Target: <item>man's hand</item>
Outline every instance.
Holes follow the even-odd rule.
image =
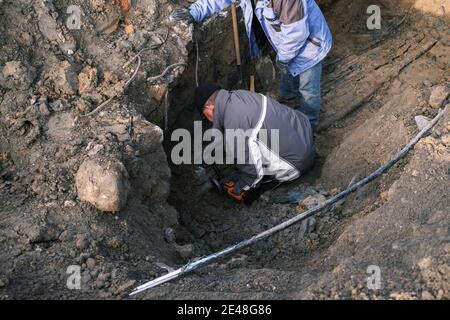
[[[236,185],[234,181],[228,181],[228,182],[224,184],[224,189],[227,195],[232,199],[239,203],[243,202],[244,196],[245,196],[245,192],[239,193],[235,193],[235,187]]]
[[[183,21],[189,24],[194,23],[195,21],[191,14],[189,10],[185,8],[176,8],[172,13],[172,18],[177,21]]]
[[[234,200],[238,202],[244,202],[245,204],[245,199],[247,195],[248,186],[251,186],[255,178],[247,175],[243,174],[236,170],[226,179],[223,188],[228,196]]]
[[[288,64],[280,61],[278,59],[276,63],[277,68],[280,72],[283,75],[287,73],[288,71]]]
[[[235,201],[240,203],[244,203],[245,205],[249,206],[255,201],[259,199],[261,195],[261,193],[259,189],[251,189],[248,191],[243,191],[240,193],[235,193],[236,185],[233,181],[228,181],[224,186],[225,191],[228,196]]]

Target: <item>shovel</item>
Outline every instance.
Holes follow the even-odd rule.
[[[243,81],[242,67],[242,63],[240,49],[239,31],[238,26],[237,13],[237,9],[235,4],[232,4],[231,7],[232,24],[233,28],[233,34],[235,50],[237,70],[237,76],[233,76],[232,79],[238,78],[238,81],[239,85],[242,85]],[[253,92],[255,92],[255,75],[251,75],[250,77],[249,90]]]
[[[242,67],[241,68],[242,63],[240,49],[239,31],[238,28],[237,12],[236,5],[232,3],[231,8],[232,23],[233,31],[233,35],[235,50],[236,59],[237,71],[237,75],[239,84],[242,85],[243,80]]]

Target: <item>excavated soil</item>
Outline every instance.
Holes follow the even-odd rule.
[[[225,11],[195,28],[171,21],[168,14],[182,2],[141,0],[131,10],[106,0],[41,2],[0,1],[0,115],[0,299],[126,298],[132,288],[192,259],[245,239],[303,211],[312,203],[274,204],[273,196],[314,189],[313,199],[320,202],[384,164],[418,132],[414,119],[418,114],[431,118],[449,102],[437,92],[449,90],[450,6],[444,1],[404,0],[392,5],[389,1],[319,0],[334,36],[334,49],[324,63],[322,122],[316,135],[317,165],[306,175],[265,195],[249,208],[236,204],[213,191],[199,196],[192,188],[193,167],[172,165],[166,154],[171,152],[170,133],[178,127],[190,128],[196,116],[192,106],[192,93],[197,81],[216,81],[228,88],[237,88],[230,17]],[[389,172],[318,216],[193,274],[138,295],[138,299],[182,298],[317,299],[450,299],[450,210],[450,169],[450,111],[446,112],[438,127]],[[77,173],[82,164],[94,162],[105,172],[120,173],[119,201],[107,205],[120,207],[117,213],[102,212],[100,204],[81,201]],[[261,68],[244,57],[244,77],[256,70],[258,92],[275,90],[277,82],[270,61]],[[382,30],[367,31],[365,9],[374,3],[382,7]],[[66,8],[76,3],[84,12],[80,31],[66,28]],[[366,286],[367,268],[374,265],[381,269],[381,289],[372,291]],[[67,289],[67,266],[81,266],[81,290]],[[184,63],[156,79],[150,79],[176,63]],[[90,112],[112,97],[112,101],[90,116]],[[143,49],[140,66],[137,59],[122,67]]]

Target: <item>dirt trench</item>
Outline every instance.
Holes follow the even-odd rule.
[[[435,85],[448,82],[448,59],[444,56],[448,48],[447,18],[436,18],[415,9],[421,7],[419,3],[405,2],[398,8],[386,2],[379,2],[383,15],[383,29],[367,33],[365,9],[372,3],[359,1],[357,6],[344,1],[336,2],[329,1],[321,3],[334,34],[335,49],[325,62],[323,85],[324,101],[322,123],[316,136],[318,155],[317,163],[311,172],[298,180],[263,196],[261,200],[248,209],[212,192],[197,197],[192,187],[195,180],[192,166],[173,167],[172,190],[169,202],[179,211],[181,224],[188,230],[180,235],[180,241],[194,245],[193,256],[201,256],[224,248],[265,230],[310,207],[311,198],[299,205],[273,204],[272,199],[288,192],[314,189],[313,203],[320,202],[342,190],[352,181],[361,179],[383,164],[417,132],[413,116],[422,114],[432,118],[437,112],[428,106],[429,91]],[[346,282],[319,287],[314,284],[318,274],[328,274],[341,266],[341,257],[330,254],[339,241],[364,215],[373,214],[387,202],[386,195],[392,187],[404,174],[410,158],[402,161],[387,174],[338,205],[306,222],[240,253],[228,261],[214,265],[192,280],[181,281],[181,286],[189,296],[202,297],[207,292],[217,298],[227,297],[378,298],[398,298],[392,284],[397,281],[406,282],[393,276],[385,290],[372,292],[364,284],[371,257],[367,252],[361,255],[368,261],[365,267],[351,267]],[[229,18],[219,17],[202,30],[198,50],[192,49],[190,61],[193,66],[199,58],[200,82],[217,82],[227,88],[236,88],[234,59]],[[191,69],[173,93],[175,102],[172,106],[178,111],[176,101],[179,93],[183,102],[188,101],[195,84],[195,70]],[[276,90],[278,74],[273,74],[271,62],[258,76],[257,90],[264,92]],[[175,113],[180,115],[174,127],[191,128],[193,120],[198,119],[192,110],[185,109]],[[169,288],[161,292],[149,293],[147,297],[187,297],[183,293],[171,294]],[[244,82],[256,68],[247,60],[244,70]],[[405,296],[422,298],[420,285]],[[434,199],[444,211],[448,201],[439,196]],[[424,25],[436,25],[438,32],[423,32]],[[448,294],[444,289],[434,289],[433,295],[442,297]],[[439,187],[448,190],[447,177],[443,177],[445,182]],[[442,159],[443,170],[448,157]],[[206,290],[198,293],[202,284]],[[448,234],[441,238],[448,242]],[[433,250],[447,250],[445,246]],[[376,243],[385,247],[389,244]],[[445,175],[445,169],[439,173]]]
[[[237,88],[230,17],[226,11],[208,20],[194,32],[190,26],[174,23],[168,17],[175,4],[167,1],[141,1],[128,13],[106,1],[75,2],[87,13],[86,31],[74,32],[65,29],[65,10],[70,2],[64,1],[44,7],[23,0],[16,8],[11,1],[4,1],[1,8],[4,18],[1,63],[4,75],[11,69],[19,70],[19,77],[4,77],[1,84],[2,137],[1,141],[2,199],[0,222],[0,298],[123,298],[134,285],[153,278],[198,256],[210,253],[247,238],[285,220],[343,189],[354,179],[360,179],[385,162],[417,132],[414,115],[433,117],[438,110],[429,100],[437,86],[449,88],[449,8],[445,2],[403,1],[394,6],[388,1],[319,1],[333,32],[334,47],[324,66],[322,123],[316,136],[317,164],[307,175],[264,196],[251,207],[243,207],[213,192],[198,196],[192,190],[192,166],[170,166],[170,132],[179,127],[189,128],[197,117],[192,106],[192,95],[196,81],[216,81],[228,89]],[[378,299],[448,298],[449,215],[448,208],[449,119],[448,114],[437,130],[388,173],[339,204],[310,220],[187,277],[148,292],[137,298],[341,298]],[[86,159],[99,159],[100,168],[118,168],[114,173],[129,181],[126,206],[113,215],[79,199],[75,182],[78,170]],[[276,89],[277,80],[270,59],[257,70],[257,91],[264,92]],[[378,4],[382,10],[382,30],[367,31],[365,10],[369,4]],[[272,199],[287,192],[313,190],[308,201],[297,204],[274,204]],[[366,287],[368,265],[379,265],[383,273],[382,289],[373,291]],[[70,265],[80,265],[82,273],[82,290],[68,290],[66,268]],[[121,87],[133,74],[135,67],[121,68],[137,54],[150,46],[154,48],[142,54],[141,65],[131,85],[122,93]],[[246,55],[246,40],[241,24],[245,80],[255,69]],[[118,95],[110,104],[86,121],[79,122],[80,117],[90,112],[107,99]],[[155,81],[147,81],[173,63],[187,63]],[[32,29],[25,31],[13,23],[28,20]],[[71,86],[74,74],[83,88]],[[63,75],[56,79],[50,75],[62,71]],[[161,131],[164,135],[164,150],[160,143]],[[197,53],[200,65],[196,73]]]

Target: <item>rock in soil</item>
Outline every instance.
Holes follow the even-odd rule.
[[[124,166],[119,160],[111,158],[96,157],[85,160],[81,165],[76,174],[76,184],[78,193],[78,197],[82,200],[90,203],[100,210],[108,212],[117,212],[124,208],[126,204],[130,188],[130,184],[128,180],[128,174]]]
[[[193,257],[194,247],[192,244],[187,244],[189,245],[175,245],[176,250],[180,258],[187,260]]]
[[[450,94],[450,86],[442,85],[438,85],[440,86],[433,87],[431,91],[431,94],[429,102],[432,108],[441,108],[444,104],[447,98]]]

